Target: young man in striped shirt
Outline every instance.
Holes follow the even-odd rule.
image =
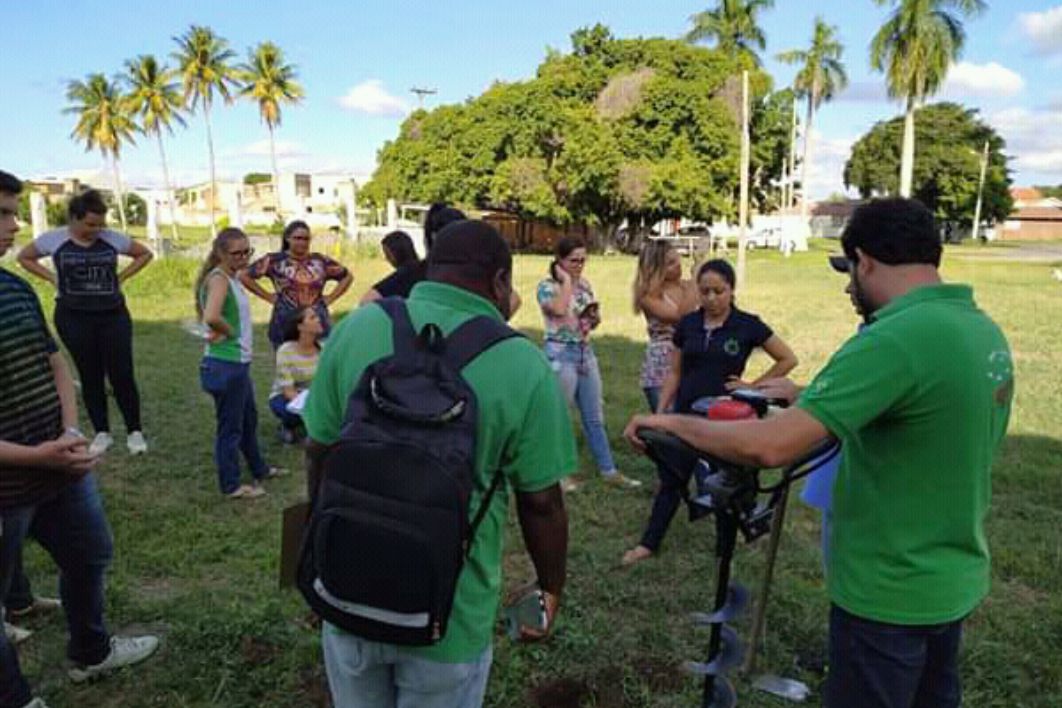
[[[86,440],[79,430],[75,391],[69,370],[49,330],[36,294],[24,280],[0,267],[0,387],[5,401],[0,416],[0,601],[7,596],[24,538],[31,534],[48,551],[60,569],[63,579],[60,590],[70,632],[67,653],[73,665],[68,674],[76,683],[147,658],[158,646],[158,638],[149,636],[129,638],[110,636],[103,623],[104,573],[111,559],[112,540],[92,470],[99,457],[88,452]],[[0,708],[47,708],[42,698],[34,698],[22,672],[13,646],[0,631]],[[0,257],[12,247],[19,226],[16,217],[20,181],[0,170]]]

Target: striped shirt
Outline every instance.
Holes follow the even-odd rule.
[[[311,353],[303,353],[299,351],[297,341],[287,341],[279,347],[276,354],[276,375],[269,398],[282,394],[285,387],[294,387],[298,393],[309,387],[317,368],[319,357],[319,351],[315,350]]]
[[[34,445],[59,437],[62,432],[61,406],[49,357],[59,350],[49,330],[39,301],[34,291],[24,280],[0,268],[0,391],[4,401],[0,409],[0,440],[23,445]],[[30,467],[0,466],[0,509],[36,504],[69,482],[70,478],[61,472]]]

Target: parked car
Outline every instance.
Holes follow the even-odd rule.
[[[768,227],[762,228],[747,236],[746,241],[746,250],[752,250],[758,248],[779,248],[782,240],[783,230],[779,227]]]

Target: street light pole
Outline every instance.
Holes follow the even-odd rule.
[[[418,109],[423,109],[424,101],[425,97],[431,95],[435,95],[438,90],[431,88],[414,87],[409,90],[418,97]]]
[[[979,181],[972,232],[972,240],[976,242],[978,240],[983,197],[983,191],[986,175],[989,153],[989,141],[985,140],[981,160]]]

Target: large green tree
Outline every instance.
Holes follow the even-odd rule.
[[[207,134],[211,188],[210,206],[212,231],[216,230],[217,179],[210,113],[216,94],[221,96],[227,103],[232,101],[232,92],[239,89],[238,72],[232,64],[235,53],[229,48],[227,40],[218,36],[208,27],[192,25],[186,33],[173,39],[179,48],[171,55],[178,63],[178,70],[183,86],[184,100],[191,111],[202,108]]]
[[[281,121],[281,104],[296,104],[304,97],[304,90],[297,80],[297,74],[295,66],[284,61],[282,50],[272,42],[262,42],[249,52],[247,62],[239,67],[240,75],[243,85],[239,94],[257,103],[261,119],[266,124],[269,134],[274,197],[277,218],[282,221],[279,175],[276,158],[275,132]]]
[[[84,144],[86,151],[97,150],[112,164],[120,221],[124,231],[127,227],[119,162],[123,145],[135,143],[134,136],[137,127],[129,108],[129,104],[120,89],[119,81],[108,79],[103,73],[92,73],[84,81],[76,80],[68,82],[66,94],[68,105],[63,112],[77,116],[77,122],[70,136]]]
[[[148,135],[154,135],[157,141],[163,173],[164,182],[170,209],[171,232],[174,239],[178,237],[175,199],[169,174],[162,132],[173,134],[173,124],[186,125],[182,114],[183,100],[174,72],[151,55],[142,55],[126,62],[125,80],[128,88],[127,98],[130,110],[140,118],[140,128]]]
[[[984,0],[874,0],[878,4],[895,8],[873,39],[870,46],[871,67],[885,74],[889,96],[903,100],[905,105],[904,131],[899,189],[900,196],[907,197],[911,194],[915,147],[915,110],[929,97],[935,94],[945,80],[949,67],[961,54],[966,39],[961,17],[976,15],[986,7]]]
[[[807,50],[791,50],[777,55],[780,61],[801,66],[793,82],[798,95],[806,99],[807,106],[806,119],[804,127],[801,181],[804,191],[801,201],[801,216],[806,223],[808,215],[808,173],[812,151],[812,132],[815,113],[823,103],[830,100],[847,86],[848,79],[841,58],[844,48],[836,36],[837,28],[828,24],[820,17],[816,17],[811,44]]]
[[[717,7],[694,14],[690,19],[692,27],[686,34],[687,42],[696,43],[706,40],[712,41],[717,49],[731,56],[742,56],[750,59],[754,65],[759,65],[758,51],[763,51],[766,47],[766,37],[758,22],[758,14],[760,10],[772,8],[775,0],[719,0]]]
[[[980,119],[977,111],[954,103],[940,103],[927,106],[919,111],[919,127],[921,147],[916,156],[913,172],[913,196],[931,208],[939,220],[967,225],[972,224],[980,175],[981,156],[985,142],[989,143],[989,157],[985,180],[982,219],[991,222],[1003,221],[1010,214],[1013,202],[1009,192],[1011,180],[1004,153],[1005,143],[995,130]],[[896,193],[904,128],[904,118],[898,117],[877,124],[854,144],[851,155],[845,166],[844,177],[846,185],[857,188],[864,198]]]
[[[527,216],[561,223],[575,221],[595,224],[611,239],[625,218],[636,228],[666,217],[685,217],[702,220],[733,216],[737,186],[738,138],[731,80],[743,61],[724,53],[668,39],[616,39],[599,25],[573,33],[571,54],[550,51],[531,81],[495,84],[480,96],[461,104],[416,111],[403,123],[398,138],[382,147],[373,179],[360,193],[363,199],[380,207],[388,197],[420,201],[446,201],[472,206],[502,208]],[[752,71],[753,134],[763,137],[764,148],[753,155],[754,195],[763,204],[781,169],[788,115],[772,98],[769,76],[758,70]]]

